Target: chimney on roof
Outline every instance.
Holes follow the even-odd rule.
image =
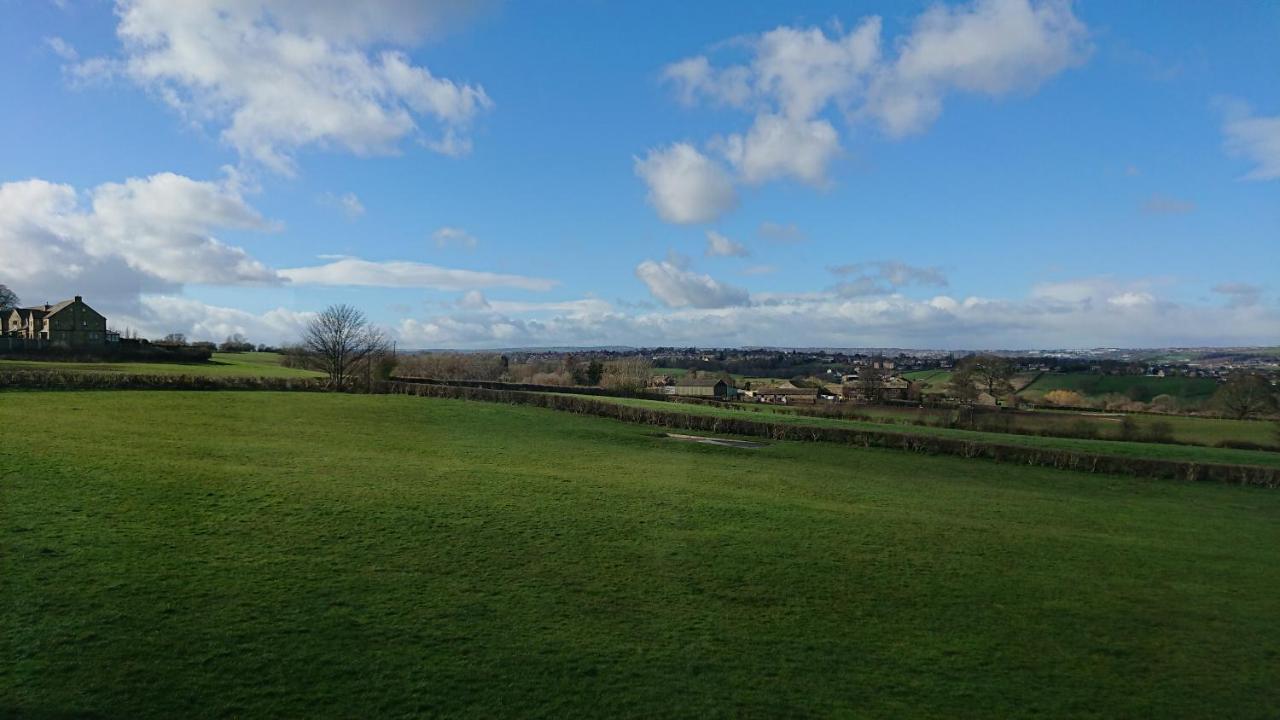
[[[74,296],[74,301],[78,303],[82,303],[82,296],[78,295]]]

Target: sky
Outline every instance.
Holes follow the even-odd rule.
[[[960,2],[466,2],[287,0],[0,0],[0,280],[31,306],[81,295],[117,329],[218,341],[237,331],[262,344],[290,343],[317,310],[338,302],[357,306],[406,349],[656,345],[994,349],[1280,345],[1280,3],[1011,0]]]

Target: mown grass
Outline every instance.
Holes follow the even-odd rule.
[[[1077,450],[1110,455],[1201,462],[1280,466],[1280,453],[1262,450],[1246,450],[1189,445],[1028,435],[999,432],[989,432],[937,427],[801,415],[788,408],[758,404],[744,404],[740,407],[728,408],[690,403],[602,396],[593,399],[610,402],[682,412],[806,425],[842,427],[924,435],[979,439],[990,442],[1057,449]]]
[[[80,372],[119,373],[150,375],[182,375],[219,377],[226,376],[249,377],[321,377],[320,373],[302,369],[288,368],[281,364],[282,356],[275,353],[248,352],[244,353],[214,353],[210,361],[187,363],[134,362],[77,362],[10,360],[0,360],[0,370],[50,370]]]
[[[1280,640],[1280,492],[1222,486],[1143,481],[819,444],[781,443],[750,451],[670,441],[644,427],[532,408],[405,397],[266,393],[34,392],[0,395],[0,423],[44,432],[0,445],[0,715],[43,717],[274,717],[503,716],[762,717],[833,715],[865,717],[1275,717],[1280,708],[1276,670]]]

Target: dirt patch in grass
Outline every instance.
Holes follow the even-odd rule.
[[[684,434],[668,433],[664,437],[683,441],[722,446],[749,449],[755,449],[766,447],[768,444],[749,441],[717,438]]]

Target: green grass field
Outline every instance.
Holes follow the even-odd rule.
[[[1167,394],[1184,401],[1198,402],[1208,400],[1217,389],[1217,382],[1210,378],[1115,376],[1086,373],[1045,373],[1037,380],[1021,390],[1021,394],[1040,396],[1050,391],[1060,389],[1075,391],[1087,396],[1098,396],[1114,393],[1124,395],[1135,391],[1144,402],[1160,394]]]
[[[122,363],[95,363],[0,360],[0,370],[52,370],[82,372],[99,372],[155,375],[228,376],[276,377],[321,377],[321,374],[307,370],[288,368],[281,365],[281,355],[273,353],[248,352],[244,353],[214,353],[210,361],[195,363],[160,363],[144,362]]]
[[[207,392],[25,392],[0,395],[0,423],[43,430],[0,445],[0,716],[56,718],[502,716],[573,717],[1276,717],[1279,712],[1280,492],[1224,486],[1136,480],[821,444],[781,443],[751,451],[672,441],[645,427],[527,407],[391,396]]]
[[[801,415],[786,407],[746,403],[734,408],[656,400],[599,396],[597,400],[670,411],[805,425],[845,427],[858,429],[975,439],[1007,444],[1082,451],[1121,456],[1204,462],[1280,466],[1280,453],[1263,450],[1244,450],[1199,446],[1014,434],[1001,432],[988,432],[937,427]],[[1266,423],[1259,423],[1256,431],[1264,437],[1269,428]],[[896,411],[883,409],[886,417]]]

